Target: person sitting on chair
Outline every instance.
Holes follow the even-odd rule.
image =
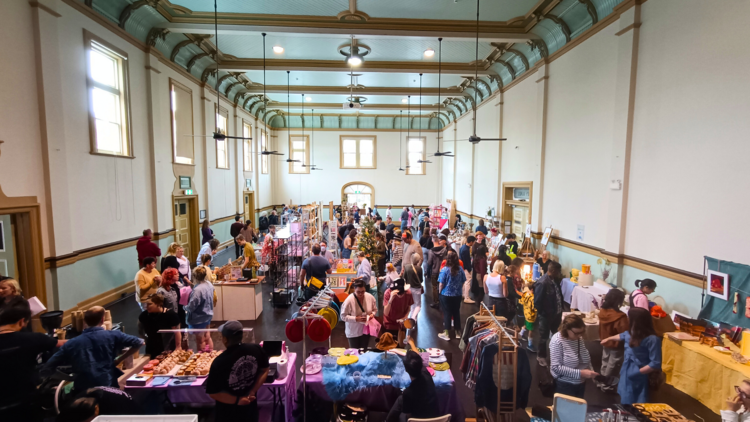
[[[412,383],[404,390],[402,395],[396,400],[387,417],[386,422],[405,422],[411,418],[425,419],[434,418],[440,416],[437,396],[435,386],[431,375],[424,367],[421,356],[415,352],[411,350],[407,352],[403,363],[406,371],[409,375]]]

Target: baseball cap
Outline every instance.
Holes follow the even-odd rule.
[[[218,327],[218,331],[225,337],[230,338],[242,334],[243,328],[242,324],[238,321],[234,320],[229,320],[223,324]]]

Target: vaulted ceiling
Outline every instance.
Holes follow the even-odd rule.
[[[313,107],[316,113],[381,117],[386,127],[399,128],[398,114],[418,115],[420,106],[425,128],[437,129],[456,119],[529,70],[538,60],[555,52],[609,14],[621,0],[479,0],[479,42],[477,46],[477,0],[217,0],[218,54],[216,46],[214,4],[213,0],[74,0],[87,5],[143,42],[153,47],[197,78],[220,90],[227,98],[273,126],[310,126],[298,117],[303,108],[307,116]],[[350,66],[341,51],[353,38],[361,51],[369,50],[360,66]],[[364,99],[362,109],[342,109],[350,94]],[[261,33],[267,33],[265,46],[266,68],[265,77],[263,70],[263,38]],[[261,101],[265,82],[267,104]],[[424,52],[433,49],[435,54],[429,57]],[[274,47],[282,47],[284,52],[275,52]],[[291,97],[287,101],[287,81]],[[443,60],[439,66],[439,49]]]

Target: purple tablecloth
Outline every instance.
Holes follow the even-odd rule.
[[[384,386],[374,387],[355,391],[347,396],[345,402],[361,404],[373,411],[388,412],[401,394],[400,390],[389,385]],[[464,422],[465,416],[463,409],[460,405],[454,380],[451,372],[447,371],[452,381],[450,388],[442,387],[437,387],[437,392],[441,415],[452,414],[452,422]],[[312,391],[323,400],[332,401],[327,392],[323,383],[323,374],[321,370],[319,373],[307,376],[307,382],[306,387],[308,392]],[[304,384],[301,379],[297,390],[302,390]]]
[[[290,422],[294,420],[292,415],[295,398],[296,374],[295,368],[296,360],[296,353],[288,353],[288,375],[283,379],[278,379],[271,383],[264,384],[258,392],[257,399],[260,407],[272,408],[275,393],[278,399],[285,406],[286,422]],[[144,387],[126,386],[126,390],[137,391],[149,390],[156,391],[166,391],[169,400],[175,404],[189,404],[195,406],[214,405],[215,401],[206,394],[204,384],[206,377],[200,377],[192,384],[184,386],[169,386],[165,385],[153,387],[150,380]],[[261,409],[262,414],[265,409]]]

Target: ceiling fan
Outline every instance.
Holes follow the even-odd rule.
[[[215,25],[216,55],[215,59],[217,67],[216,68],[216,78],[217,82],[216,86],[217,96],[217,116],[219,112],[220,97],[219,84],[219,62],[218,25],[217,0],[214,0],[215,12]],[[252,140],[252,138],[239,137],[235,136],[230,136],[222,132],[218,127],[218,117],[214,117],[217,124],[216,131],[211,135],[183,135],[189,137],[195,137],[212,138],[216,140],[236,139],[241,140]]]
[[[268,102],[266,95],[266,66],[265,47],[266,33],[262,33],[263,41],[263,95],[262,99],[264,108],[267,106]],[[276,155],[283,156],[283,153],[279,153],[277,150],[271,151],[267,150],[268,141],[267,130],[267,121],[266,124],[266,145],[264,145],[264,149],[258,154],[265,156],[272,155]]]
[[[289,127],[289,122],[287,122],[288,146],[289,144],[288,154],[288,158],[285,160],[278,160],[283,161],[289,163],[293,163],[300,162],[300,160],[291,159],[290,152],[291,154],[291,131]],[[290,110],[290,71],[287,71],[288,79],[287,88],[287,108],[288,108],[287,112],[287,116],[291,119]],[[301,106],[304,107],[304,101]],[[303,132],[304,134],[304,127]]]
[[[439,84],[438,89],[438,113],[440,112],[440,104],[441,104],[440,100],[441,78],[441,54],[442,38],[438,38],[439,44],[439,67],[438,80]],[[440,157],[444,156],[447,157],[455,157],[451,151],[446,151],[440,152],[440,130],[438,130],[437,137],[437,152],[429,156]],[[438,120],[440,120],[439,113],[438,115]]]
[[[314,125],[313,120],[314,114],[314,110],[311,109],[311,153],[312,161],[314,161]],[[306,165],[306,164],[302,162],[301,167],[306,168],[310,167],[310,170],[322,170],[321,168],[317,168],[315,164]],[[302,109],[301,118],[304,119],[304,94],[302,94]],[[302,136],[304,139],[304,122],[302,125]]]
[[[467,141],[473,144],[477,144],[482,141],[504,141],[508,139],[504,138],[482,138],[476,135],[477,115],[476,111],[477,105],[477,101],[476,101],[478,85],[477,86],[478,74],[478,68],[479,64],[478,55],[479,31],[479,19],[480,7],[479,0],[477,0],[476,36],[475,59],[474,97],[473,116],[473,134],[467,139],[457,141]]]

